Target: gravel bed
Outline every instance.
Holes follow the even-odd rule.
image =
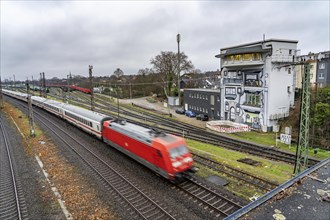
[[[57,201],[51,189],[34,157],[31,153],[26,151],[26,144],[21,136],[18,132],[15,126],[12,122],[11,119],[1,113],[4,124],[7,130],[12,149],[13,157],[13,165],[15,169],[19,179],[21,187],[24,197],[27,209],[29,219],[66,219],[62,211],[59,206]]]

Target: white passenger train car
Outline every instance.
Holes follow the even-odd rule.
[[[100,139],[102,139],[102,127],[104,121],[113,119],[112,117],[75,106],[52,100],[36,96],[31,96],[32,104],[64,119],[85,131],[86,132],[94,135]],[[4,95],[5,94],[27,102],[27,94],[8,90],[3,90]]]
[[[85,131],[92,134],[101,139],[102,139],[102,129],[103,123],[104,121],[113,119],[113,118],[106,115],[95,112],[68,104],[64,104],[62,107],[63,111],[63,118],[79,127]]]

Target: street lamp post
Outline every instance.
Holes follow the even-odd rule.
[[[180,34],[177,34],[178,51],[178,103],[180,106]]]

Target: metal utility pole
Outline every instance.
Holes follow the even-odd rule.
[[[40,97],[43,97],[42,92],[42,73],[40,73],[40,80],[39,85]]]
[[[13,78],[14,82],[13,80],[14,89],[16,89],[16,85],[15,74],[13,74]]]
[[[180,107],[180,34],[177,34],[178,51],[178,103]]]
[[[132,99],[132,83],[130,81],[130,99]]]
[[[47,98],[46,87],[45,74],[46,73],[42,72],[43,80],[43,95],[44,93],[43,97],[46,98]]]
[[[296,175],[298,174],[306,168],[307,168],[308,162],[308,157],[309,135],[309,129],[310,115],[309,117],[310,109],[310,67],[309,63],[305,63],[304,66],[304,70],[302,82],[302,95],[301,99],[300,120],[300,126],[299,131],[298,144],[296,152],[296,160],[294,168],[294,174]]]
[[[316,110],[317,99],[318,89],[318,84],[316,81],[315,86],[314,98],[313,107],[313,121],[315,120]],[[312,133],[311,146],[314,147],[315,133],[315,122],[313,122],[312,127]]]
[[[1,110],[4,106],[3,99],[2,89],[2,85],[1,76],[0,77],[0,108]]]
[[[28,101],[29,115],[29,119],[30,131],[30,135],[31,137],[35,137],[34,123],[33,112],[32,103],[31,99],[30,88],[28,80],[27,79],[26,83],[28,98],[27,96]]]
[[[33,76],[34,75],[31,76],[32,82],[32,88],[35,89],[34,81]]]
[[[67,103],[69,103],[70,97],[70,77],[69,79],[70,75],[67,75],[67,93],[66,91],[67,96],[66,94],[66,99]]]
[[[92,72],[93,66],[91,65],[89,65],[89,79],[90,83],[91,97],[91,111],[94,111],[95,107],[94,100],[93,83],[92,76]]]
[[[120,116],[119,113],[119,89],[117,84],[116,88],[117,94],[117,108],[118,120]]]

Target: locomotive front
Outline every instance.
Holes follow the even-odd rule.
[[[168,168],[167,173],[168,171],[168,178],[172,181],[179,181],[183,178],[183,174],[186,173],[190,172],[194,172],[193,162],[192,155],[187,147],[187,145],[184,139],[183,138],[167,134],[167,139],[166,143],[163,142],[167,156]]]

